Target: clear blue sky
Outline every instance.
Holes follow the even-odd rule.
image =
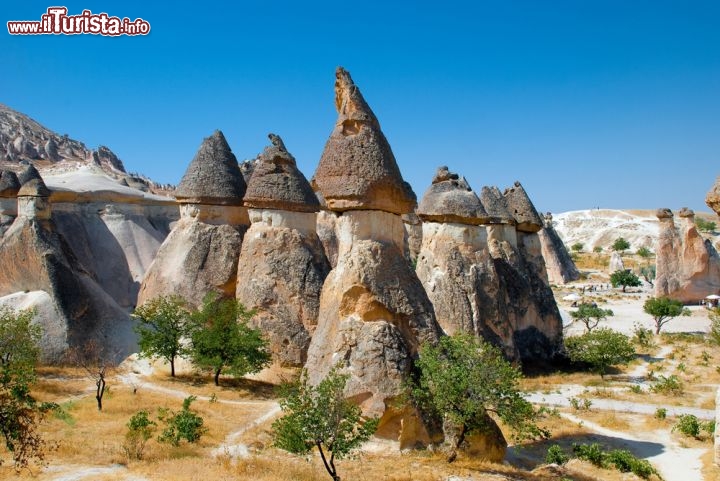
[[[279,133],[309,179],[312,175],[336,117],[333,101],[334,68],[340,64],[349,70],[379,119],[405,177],[421,197],[439,164],[465,175],[472,186],[498,185],[501,189],[520,179],[539,210],[556,212],[593,207],[622,208],[689,207],[707,212],[703,198],[720,172],[720,1],[617,0],[428,2],[308,1],[167,2],[170,8],[162,8],[155,2],[86,2],[4,2],[0,38],[0,102],[25,113],[50,128],[85,142],[88,146],[107,145],[120,156],[129,171],[139,171],[159,181],[177,183],[203,138],[219,127],[239,159],[253,158],[267,143],[267,132]],[[152,31],[147,37],[53,36],[10,36],[4,25],[7,20],[38,20],[47,8],[57,3],[67,6],[70,14],[79,14],[83,9],[150,21]]]

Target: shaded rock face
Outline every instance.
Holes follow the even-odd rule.
[[[706,196],[706,203],[716,214],[720,215],[720,176],[715,182]]]
[[[341,211],[360,209],[380,210],[397,214],[412,213],[416,204],[416,198],[410,186],[403,180],[390,146],[380,128],[379,122],[351,78],[349,73],[340,67],[336,70],[335,100],[338,117],[335,128],[327,142],[311,184],[314,190],[320,192],[330,210]]]
[[[282,365],[301,367],[305,363],[311,336],[317,324],[322,286],[330,267],[319,239],[315,231],[315,213],[250,209],[251,226],[244,237],[238,265],[236,296],[246,307],[258,310],[252,321],[268,337],[274,359]]]
[[[17,215],[17,194],[20,188],[20,184],[15,173],[11,171],[0,170],[0,237],[4,234],[7,229],[12,223]]]
[[[3,268],[0,272],[0,295],[11,305],[26,307],[37,307],[40,314],[36,320],[43,326],[43,335],[41,343],[43,358],[50,362],[59,361],[67,348],[80,345],[90,339],[99,339],[120,355],[126,355],[136,347],[129,316],[96,282],[88,273],[83,271],[64,238],[58,234],[52,221],[19,216],[0,240],[0,264]]]
[[[321,289],[330,267],[316,231],[316,212],[319,208],[319,203],[305,178],[297,168],[293,157],[287,151],[279,135],[269,134],[272,144],[257,158],[244,200],[250,207],[251,226],[244,238],[238,265],[236,296],[246,307],[258,310],[252,321],[269,339],[274,359],[282,365],[300,367],[305,363],[311,335],[317,323]]]
[[[613,251],[610,258],[608,268],[608,272],[611,273],[621,270],[619,271],[625,270],[625,265],[619,252]]]
[[[543,222],[526,192],[520,182],[516,181],[513,187],[505,189],[503,195],[507,209],[510,214],[514,219],[517,225],[516,229],[521,232],[527,232],[531,233],[538,232],[543,226]]]
[[[419,217],[425,221],[444,222],[457,222],[476,225],[488,223],[489,218],[483,206],[464,178],[455,173],[450,172],[446,166],[442,166],[437,170],[430,187],[424,195],[418,207],[417,213]]]
[[[564,243],[553,226],[551,212],[544,215],[544,228],[537,232],[541,245],[542,255],[545,262],[548,280],[552,284],[564,284],[571,282],[580,278],[580,274]]]
[[[432,307],[417,277],[409,267],[400,250],[403,240],[403,226],[400,217],[392,214],[374,211],[350,211],[337,218],[339,249],[337,266],[328,275],[321,294],[318,326],[312,339],[306,365],[312,382],[319,382],[333,366],[339,363],[352,375],[345,390],[348,396],[356,399],[367,415],[384,415],[387,403],[402,392],[402,384],[410,369],[421,342],[437,340],[439,333]]]
[[[484,421],[487,426],[486,432],[480,433],[476,432],[466,436],[463,443],[460,446],[460,453],[464,456],[476,460],[481,460],[499,463],[503,462],[507,451],[507,442],[502,432],[496,422],[486,414]],[[460,429],[447,420],[443,424],[443,430],[445,433],[445,443],[450,446],[454,446],[460,433]]]
[[[720,292],[720,257],[709,240],[704,240],[695,227],[694,214],[691,210],[685,209],[680,212],[681,219],[678,226],[674,221],[672,213],[669,209],[661,209],[656,212],[661,225],[656,248],[656,268],[655,295],[668,297],[686,302],[696,302],[709,294]]]
[[[220,130],[204,140],[184,176],[177,190],[181,218],[161,246],[146,274],[139,291],[138,305],[160,295],[178,294],[198,306],[206,294],[213,291],[225,297],[235,297],[238,260],[243,237],[249,222],[246,208],[241,205],[246,186],[235,157]]]

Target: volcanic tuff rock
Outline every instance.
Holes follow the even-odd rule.
[[[608,272],[611,273],[619,271],[625,270],[624,262],[619,252],[613,251],[610,258],[608,268]]]
[[[558,351],[562,337],[560,317],[548,284],[538,234],[529,232],[516,232],[513,220],[504,212],[505,202],[497,188],[484,188],[487,210],[496,224],[476,225],[477,219],[447,216],[455,222],[437,222],[433,219],[442,219],[443,210],[438,209],[430,219],[419,213],[423,221],[422,246],[418,257],[417,272],[433,304],[438,322],[447,334],[469,332],[503,348],[508,356],[525,360],[550,358]],[[422,199],[421,205],[436,197],[437,188],[433,184]],[[447,214],[457,212],[457,208],[451,204],[443,204]],[[527,198],[528,210],[535,209]]]
[[[716,214],[720,215],[720,177],[718,177],[713,185],[711,189],[706,196],[706,203]]]
[[[660,231],[656,248],[656,269],[655,294],[659,297],[664,296],[688,302],[696,302],[708,295],[720,292],[720,257],[710,241],[701,237],[695,225],[693,210],[682,209],[679,214],[681,218],[679,227],[674,221],[672,212],[668,209],[659,209],[656,214],[660,222]]]
[[[17,215],[17,194],[20,188],[20,184],[15,173],[11,171],[0,170],[0,238],[14,220]]]
[[[314,190],[322,195],[328,209],[336,211],[356,210],[360,209],[379,210],[399,214],[412,212],[416,204],[416,198],[410,186],[403,180],[390,146],[381,130],[377,119],[347,71],[340,67],[336,70],[335,93],[335,101],[338,117],[335,128],[327,142],[311,184]]]
[[[258,310],[252,321],[269,339],[274,359],[283,365],[302,367],[306,360],[311,335],[317,323],[320,293],[330,267],[316,232],[316,214],[319,204],[306,179],[296,167],[294,159],[286,150],[280,138],[271,134],[272,147],[268,147],[259,157],[248,185],[245,201],[250,207],[251,226],[244,237],[238,264],[236,296],[246,307]]]
[[[526,192],[520,183],[516,181],[513,187],[507,188],[503,194],[508,211],[512,215],[516,222],[518,231],[534,233],[539,231],[543,226],[543,222]]]
[[[475,225],[488,223],[489,218],[479,199],[472,190],[465,179],[454,173],[449,172],[447,166],[442,166],[437,171],[430,187],[421,200],[417,212],[418,216],[424,221],[447,222],[456,222]]]
[[[542,254],[545,261],[548,278],[549,282],[553,284],[565,284],[580,278],[580,274],[565,245],[553,226],[552,214],[548,212],[544,217],[544,227],[538,233],[541,244]]]
[[[312,383],[317,383],[337,364],[350,375],[346,388],[346,395],[356,400],[367,415],[382,417],[379,431],[397,438],[398,434],[391,426],[405,426],[399,434],[401,444],[414,444],[420,437],[417,419],[409,410],[398,411],[386,408],[400,395],[420,345],[423,341],[435,341],[440,333],[430,301],[402,252],[405,232],[400,214],[411,212],[415,204],[414,196],[401,176],[392,153],[375,117],[347,72],[340,68],[336,72],[336,105],[339,115],[335,130],[328,141],[313,180],[313,186],[323,197],[329,209],[343,212],[334,219],[337,244],[337,263],[326,279],[321,293],[318,323],[309,348],[306,366]]]
[[[480,198],[482,205],[490,218],[488,223],[495,224],[510,224],[515,225],[516,221],[510,213],[504,197],[497,187],[484,186],[481,190]]]
[[[216,131],[212,136],[204,139],[196,155],[190,164],[177,190],[177,198],[180,205],[181,218],[163,243],[149,268],[141,285],[138,300],[138,305],[160,295],[179,294],[195,305],[199,305],[210,290],[227,297],[235,297],[237,266],[243,236],[248,224],[247,209],[241,205],[246,186],[234,156],[220,131]]]

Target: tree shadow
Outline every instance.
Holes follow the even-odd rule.
[[[249,398],[267,400],[277,398],[279,386],[268,382],[244,378],[228,377],[221,376],[219,386],[214,385],[213,377],[207,373],[197,372],[191,372],[189,373],[179,373],[174,378],[170,377],[166,378],[167,381],[179,384],[190,385],[197,387],[203,387],[215,389],[225,389],[237,391],[241,398]]]

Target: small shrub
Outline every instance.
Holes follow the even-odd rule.
[[[589,411],[592,404],[592,401],[589,399],[581,399],[572,397],[574,398],[568,398],[571,406],[574,410],[578,411],[582,410]]]
[[[633,384],[633,385],[629,387],[630,392],[634,393],[635,394],[643,394],[644,392],[642,388],[639,384]]]
[[[647,479],[654,474],[658,474],[654,467],[647,460],[639,459],[628,450],[613,450],[608,452],[606,458],[607,462],[621,472],[632,472],[643,479]]]
[[[657,408],[654,417],[659,420],[665,420],[667,416],[667,409],[665,408]]]
[[[190,404],[196,400],[196,396],[188,396],[183,402],[182,410],[178,412],[173,412],[167,409],[160,409],[159,419],[165,423],[166,427],[158,438],[159,442],[167,442],[175,446],[179,446],[180,441],[184,439],[190,443],[196,442],[207,430],[203,425],[203,418],[190,409]]]
[[[548,448],[545,460],[546,463],[551,464],[564,465],[570,458],[563,450],[559,445],[555,444]]]
[[[701,429],[706,432],[709,434],[707,435],[713,436],[715,431],[715,420],[711,420],[706,422],[701,423]]]
[[[596,246],[593,248],[593,252],[595,253],[599,253],[603,252],[603,247],[601,246]]]
[[[681,395],[683,392],[683,385],[679,378],[675,375],[671,375],[667,377],[661,375],[656,382],[651,388],[652,391],[656,393],[664,394]]]
[[[672,430],[673,432],[677,430],[684,435],[690,437],[699,438],[700,435],[701,425],[698,419],[695,415],[689,414],[679,415],[678,422],[673,426]]]
[[[125,436],[125,440],[121,448],[129,460],[133,459],[141,460],[143,455],[144,449],[147,442],[152,436],[156,423],[149,419],[149,413],[145,410],[141,410],[132,416],[127,424],[128,430]]]
[[[600,467],[606,467],[606,455],[599,443],[593,443],[589,445],[585,444],[573,444],[573,452],[577,458],[588,461],[594,465]]]
[[[635,322],[633,332],[633,342],[639,346],[643,348],[648,349],[654,346],[654,341],[653,334],[652,330],[641,325]]]

